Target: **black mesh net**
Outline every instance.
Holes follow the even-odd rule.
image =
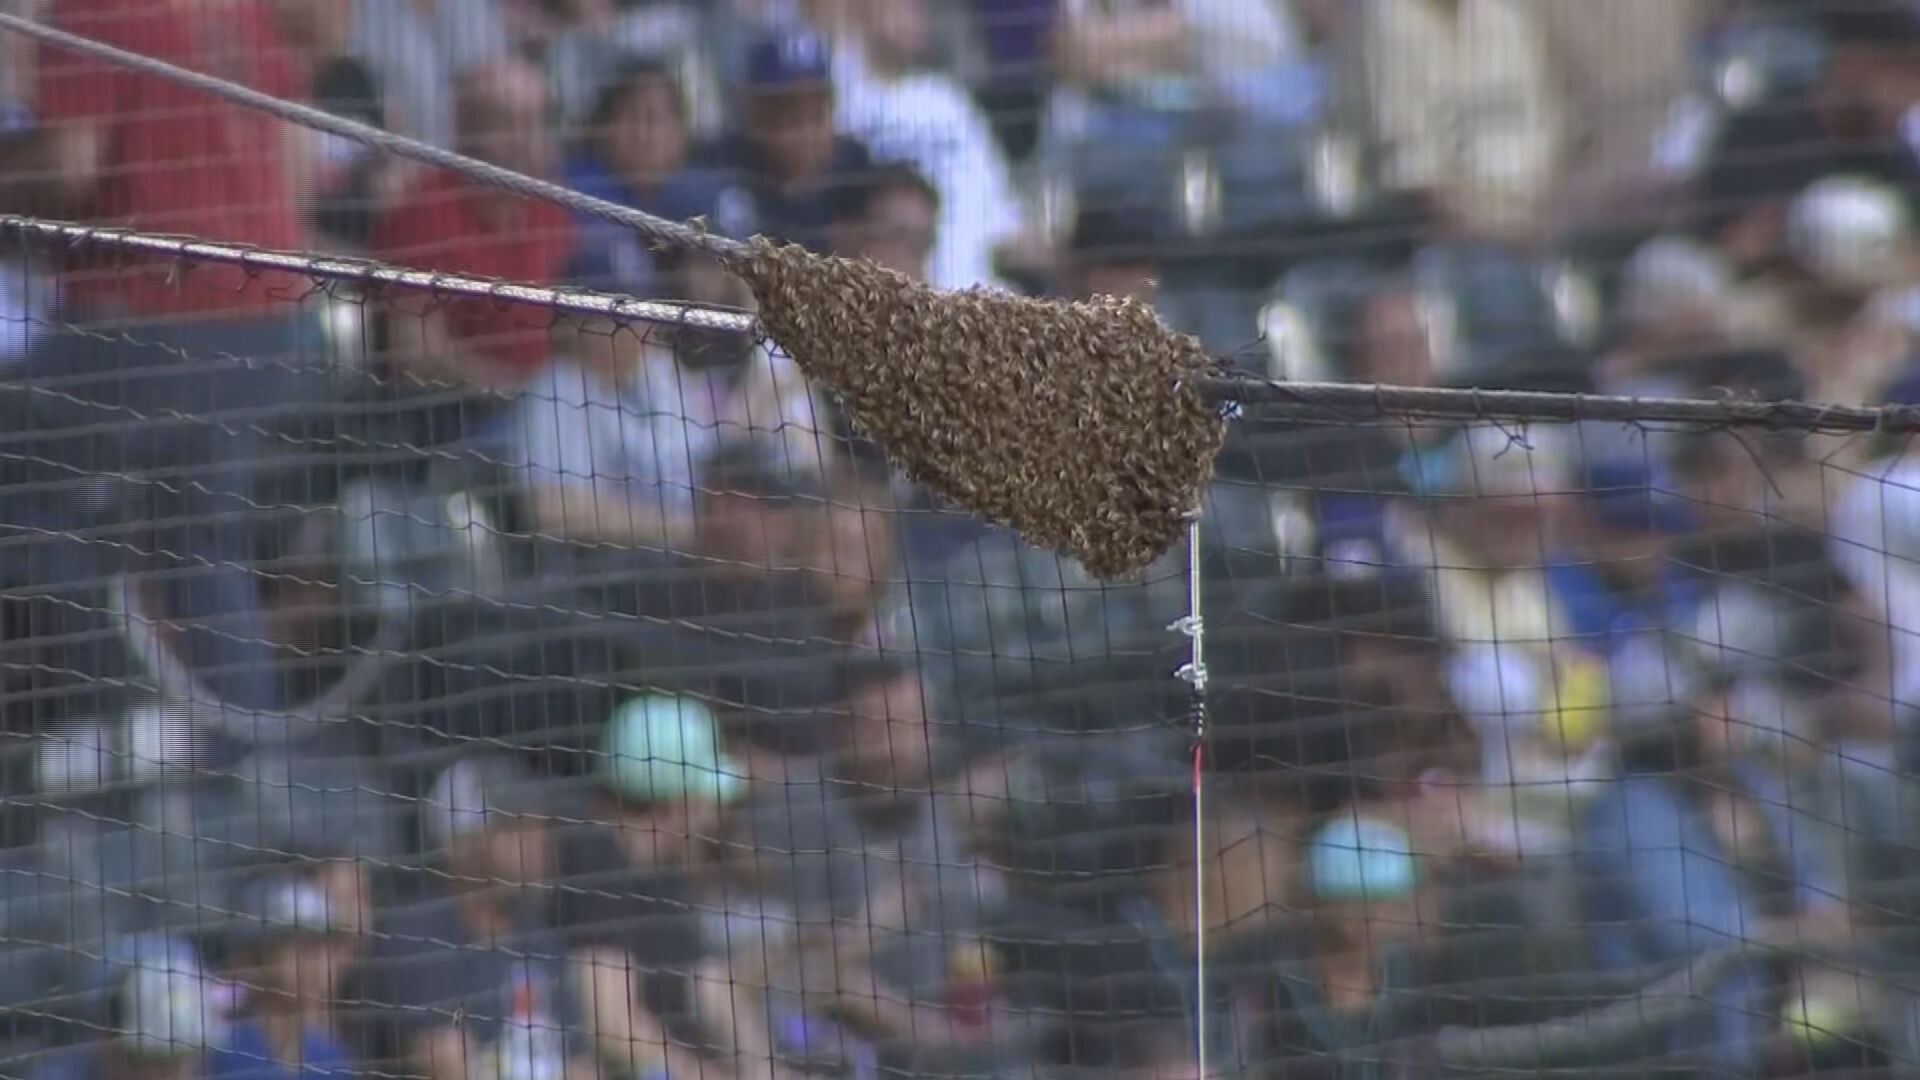
[[[1561,392],[1554,420],[1447,420],[1378,404],[1354,411],[1270,394],[1235,409],[1201,507],[1198,544],[1109,578],[912,483],[753,317],[753,292],[718,265],[484,186],[293,132],[173,84],[0,36],[0,751],[0,1076],[158,1078],[306,1075],[568,1080],[584,1077],[1283,1077],[1904,1075],[1920,1061],[1912,983],[1920,489],[1903,434],[1635,418],[1623,400],[1913,402],[1916,15],[1896,5],[1277,1],[778,4],[49,0],[0,7],[711,229],[870,259],[917,281],[1141,301],[1245,377],[1440,388]],[[803,323],[821,371],[886,368],[889,408],[918,432],[910,353],[834,336],[911,333],[881,317],[909,307],[1045,370],[1058,342],[993,313],[1044,309],[987,296],[947,302],[891,278],[910,305]],[[1056,467],[1042,510],[1117,504]],[[1011,383],[991,432],[1037,406]],[[1204,635],[1205,695],[1194,699],[1191,631]],[[1005,447],[931,446],[948,465]]]

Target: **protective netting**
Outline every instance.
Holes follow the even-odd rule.
[[[820,263],[790,247],[758,276],[515,193],[296,131],[148,70],[0,40],[0,1076],[162,1078],[305,1075],[455,1078],[946,1076],[1904,1075],[1920,1067],[1915,926],[1920,485],[1907,450],[1914,404],[1917,14],[1902,4],[1311,0],[623,3],[25,0],[0,9],[696,226],[723,253],[754,234],[879,264]],[[1219,428],[1201,401],[1240,401],[1201,499],[1197,561],[1180,545],[1179,496],[1203,481]],[[917,282],[1120,300],[1079,307],[923,290]],[[889,466],[888,450],[973,508],[1046,528],[994,527]],[[1035,541],[1112,557],[1089,568]]]

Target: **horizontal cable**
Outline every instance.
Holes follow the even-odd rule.
[[[0,232],[75,248],[91,247],[183,261],[227,264],[258,272],[286,272],[328,282],[352,284],[368,288],[402,288],[446,295],[545,306],[569,314],[690,326],[753,334],[759,323],[748,313],[711,306],[637,299],[623,294],[577,289],[563,289],[397,267],[369,260],[260,249],[244,245],[107,228],[0,213]]]
[[[1920,431],[1920,405],[1861,406],[1799,401],[1662,398],[1520,390],[1403,387],[1331,382],[1279,382],[1235,372],[1193,379],[1194,389],[1210,401],[1260,406],[1262,417],[1328,423],[1422,420],[1540,422],[1603,421],[1682,424],[1837,433]],[[192,262],[223,263],[258,272],[275,271],[370,289],[401,288],[451,296],[544,306],[565,314],[677,325],[750,334],[762,332],[758,320],[750,313],[708,305],[639,299],[623,294],[580,288],[557,288],[399,267],[370,260],[261,249],[250,246],[0,213],[0,233],[76,248],[89,247]]]
[[[1261,417],[1326,423],[1419,420],[1546,422],[1607,421],[1779,429],[1821,433],[1920,432],[1920,405],[1856,406],[1792,400],[1684,399],[1519,390],[1408,387],[1336,382],[1277,382],[1249,375],[1229,374],[1193,380],[1195,390],[1208,400],[1224,404],[1259,405]]]

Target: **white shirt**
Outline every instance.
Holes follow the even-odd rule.
[[[572,360],[557,361],[535,380],[517,404],[516,447],[529,486],[575,487],[601,499],[658,505],[668,519],[692,520],[698,471],[717,439],[721,397],[702,372],[685,370],[667,350],[651,350],[637,373],[617,386]]]
[[[1395,189],[1439,188],[1457,202],[1474,227],[1502,234],[1532,221],[1558,178],[1567,141],[1564,96],[1538,14],[1526,0],[1460,0],[1452,12],[1428,0],[1364,0],[1354,13],[1339,71],[1343,104],[1365,129],[1381,156],[1386,182]]]
[[[737,387],[723,407],[718,420],[722,439],[732,440],[744,437],[762,442],[792,475],[823,476],[837,451],[826,408],[819,391],[784,350],[775,345],[757,347]]]
[[[836,127],[868,144],[877,160],[910,162],[936,187],[942,202],[929,274],[932,285],[952,289],[995,284],[991,259],[994,248],[1017,233],[1023,227],[1023,210],[1013,188],[1009,169],[984,114],[966,90],[954,78],[938,72],[917,72],[890,80],[881,80],[870,73],[853,45],[843,44],[835,50]]]

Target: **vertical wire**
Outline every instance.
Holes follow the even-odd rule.
[[[1210,1052],[1209,1038],[1210,1030],[1209,1002],[1203,764],[1207,719],[1205,698],[1206,682],[1202,612],[1202,543],[1200,515],[1196,512],[1188,526],[1188,614],[1174,626],[1189,636],[1189,658],[1181,674],[1191,688],[1191,712],[1194,743],[1192,757],[1192,801],[1194,817],[1195,963],[1195,1044],[1199,1076],[1209,1076]]]

